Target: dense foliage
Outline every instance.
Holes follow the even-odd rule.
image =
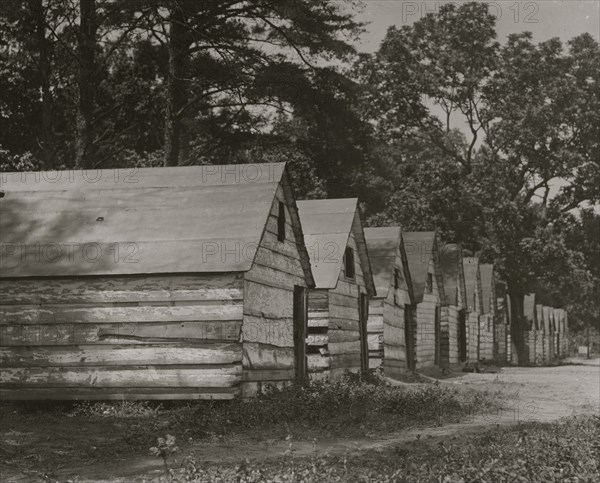
[[[546,304],[568,308],[573,329],[600,322],[600,257],[598,243],[599,214],[588,208],[600,202],[600,47],[590,34],[579,35],[564,45],[557,38],[535,43],[528,32],[497,39],[495,18],[484,2],[446,4],[410,25],[390,28],[377,53],[357,55],[352,43],[364,27],[355,18],[359,0],[211,1],[180,0],[6,0],[0,3],[0,167],[1,171],[229,163],[289,160],[298,196],[315,198],[358,196],[369,224],[399,223],[411,230],[438,228],[446,241],[460,241],[466,250],[496,264],[519,313],[523,294],[535,290]]]

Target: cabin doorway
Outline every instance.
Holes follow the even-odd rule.
[[[298,382],[304,382],[307,377],[307,367],[306,344],[308,320],[308,311],[307,288],[300,286],[294,286],[293,307],[294,338],[295,358],[295,377]]]
[[[458,314],[458,337],[459,359],[460,362],[467,362],[467,340],[466,319],[466,315],[464,310],[460,310]]]
[[[435,309],[434,328],[434,340],[435,344],[434,355],[434,364],[439,366],[441,361],[441,307],[437,305]]]
[[[359,318],[360,330],[361,370],[366,372],[369,368],[369,349],[368,342],[367,323],[368,319],[369,303],[367,294],[360,293],[359,298]]]
[[[405,342],[406,364],[407,369],[414,372],[416,367],[415,362],[416,331],[416,321],[415,306],[405,305],[404,312],[404,316]]]

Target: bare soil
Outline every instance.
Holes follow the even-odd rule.
[[[489,414],[469,414],[455,423],[434,427],[416,427],[406,431],[381,434],[371,434],[363,438],[323,438],[298,440],[288,439],[267,432],[246,434],[200,442],[178,442],[180,450],[170,464],[174,467],[180,466],[187,456],[192,456],[197,463],[237,463],[244,460],[259,462],[281,457],[285,454],[301,457],[314,454],[347,455],[368,450],[378,451],[412,445],[416,442],[434,445],[447,440],[461,440],[497,426],[516,425],[532,421],[549,422],[573,415],[600,414],[600,359],[590,360],[579,359],[562,366],[524,368],[506,367],[495,373],[464,373],[459,376],[440,380],[440,384],[446,384],[505,390],[509,397],[507,406],[502,410]],[[163,462],[148,454],[134,457],[116,453],[110,459],[94,460],[94,448],[88,441],[104,438],[108,441],[125,428],[118,424],[103,422],[75,423],[63,417],[59,419],[22,421],[13,424],[9,418],[3,420],[0,430],[0,480],[4,482],[67,481],[145,481],[159,479],[164,473]],[[73,453],[81,455],[80,464],[71,464]],[[53,454],[55,463],[49,467],[46,463],[48,454]],[[67,460],[69,464],[61,463],[61,459]]]

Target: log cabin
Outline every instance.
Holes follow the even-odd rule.
[[[414,368],[410,366],[409,361],[414,361],[414,346],[407,347],[406,340],[413,340],[416,327],[416,310],[412,285],[401,228],[397,227],[365,228],[365,236],[377,295],[371,300],[367,328],[369,340],[369,368],[382,367],[386,376],[393,378]]]
[[[336,378],[347,370],[354,372],[368,369],[368,351],[367,322],[369,306],[369,298],[376,295],[357,199],[347,199],[310,200],[298,201],[298,209],[315,283],[315,288],[309,291],[308,320],[308,368],[312,378]]]
[[[414,335],[413,350],[415,359],[412,365],[416,370],[440,364],[441,360],[441,302],[444,298],[444,289],[439,262],[438,243],[436,232],[404,232],[403,237],[416,308],[416,329],[414,334],[408,334],[412,339]],[[412,341],[407,339],[407,346],[410,347]]]
[[[497,305],[496,282],[493,264],[480,264],[483,312],[480,321],[480,360],[487,361],[495,360],[495,355],[497,351],[497,346],[495,338],[495,329],[497,314]]]
[[[480,266],[478,257],[463,257],[463,265],[467,295],[467,304],[468,308],[467,313],[468,349],[468,363],[477,363],[480,359],[480,317],[483,312],[483,298],[482,294]]]
[[[239,165],[54,172],[50,181],[45,173],[4,173],[2,191],[0,307],[0,394],[3,399],[228,399],[255,394],[264,384],[283,384],[306,377],[305,343],[307,291],[314,283],[286,164]]]
[[[467,307],[465,278],[462,260],[462,247],[458,244],[446,244],[440,250],[440,265],[444,287],[444,298],[441,309],[441,366],[445,368],[467,362]]]

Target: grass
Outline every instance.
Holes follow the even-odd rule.
[[[385,385],[379,378],[349,375],[339,382],[317,382],[278,389],[273,388],[253,399],[245,400],[155,404],[144,402],[49,404],[0,404],[2,428],[0,443],[0,464],[5,465],[29,463],[43,468],[85,462],[102,462],[134,455],[147,455],[150,447],[156,445],[157,438],[170,434],[182,445],[195,441],[217,441],[245,433],[256,437],[304,439],[382,434],[418,425],[438,425],[466,418],[477,412],[498,409],[504,400],[500,391],[492,391],[449,387],[433,384],[393,387]]]
[[[505,428],[494,428],[472,438],[449,438],[434,445],[422,440],[382,452],[364,452],[358,455],[331,456],[327,455],[315,455],[309,458],[294,458],[292,444],[286,455],[278,459],[258,463],[243,462],[237,465],[214,465],[201,468],[192,460],[188,460],[186,468],[174,473],[174,481],[219,482],[258,482],[267,481],[316,483],[321,481],[338,482],[483,482],[541,482],[564,482],[579,483],[600,481],[600,417],[573,417],[558,423],[533,423]]]

